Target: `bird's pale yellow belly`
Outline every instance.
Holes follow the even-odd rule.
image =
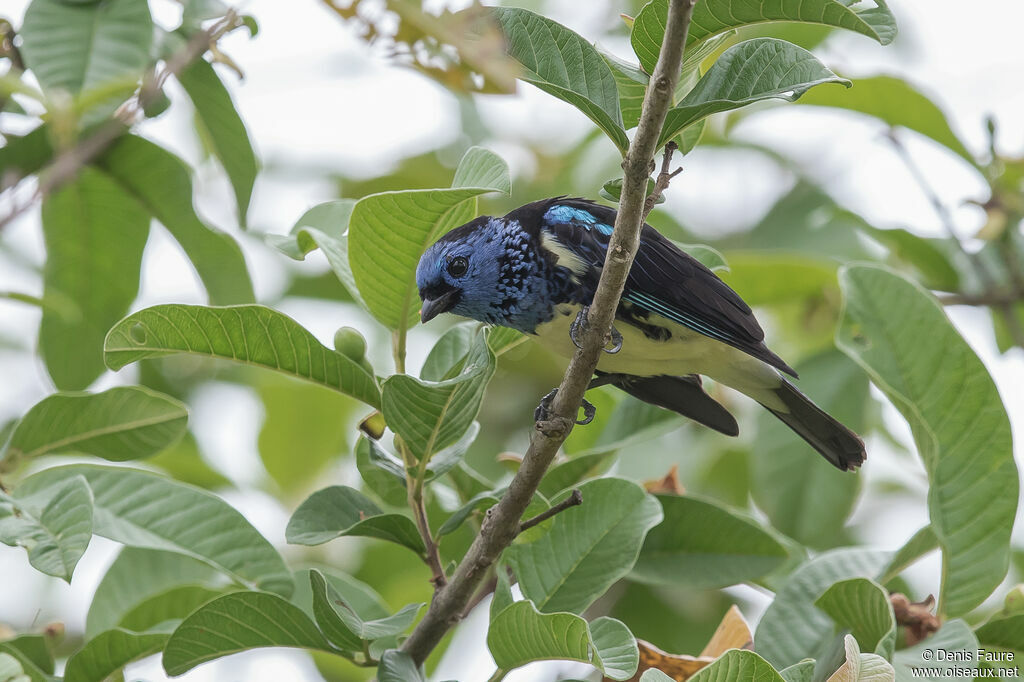
[[[771,391],[780,384],[780,376],[776,370],[763,362],[733,347],[696,332],[657,315],[650,315],[649,323],[668,328],[672,334],[670,339],[662,341],[649,338],[638,328],[619,322],[615,326],[622,336],[622,349],[616,354],[603,353],[597,368],[606,372],[630,374],[639,376],[700,374],[738,390],[770,407],[776,407],[777,400]],[[561,306],[554,319],[536,328],[538,340],[543,346],[564,357],[572,357],[576,349],[569,335],[570,327],[580,307]]]

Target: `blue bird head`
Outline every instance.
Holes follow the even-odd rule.
[[[496,310],[501,302],[499,296],[499,282],[504,249],[491,222],[496,219],[484,216],[449,232],[426,250],[418,263],[416,281],[423,304],[420,319],[425,323],[442,313],[447,312],[486,322],[497,323]]]

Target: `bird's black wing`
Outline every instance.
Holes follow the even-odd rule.
[[[747,304],[727,285],[710,270],[646,223],[641,232],[639,248],[625,286],[623,301],[647,314],[657,314],[695,331],[739,349],[794,377],[796,372],[764,345],[764,333]],[[582,199],[557,198],[529,205],[531,214],[540,214],[540,230],[551,235],[564,247],[587,262],[590,266],[583,285],[595,287],[603,264],[616,214],[613,209]]]

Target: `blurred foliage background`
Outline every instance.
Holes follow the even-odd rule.
[[[969,9],[952,4],[891,2],[903,33],[887,51],[867,38],[818,26],[778,24],[743,28],[716,46],[707,63],[735,42],[764,35],[784,38],[814,52],[855,87],[828,85],[809,91],[793,107],[766,103],[712,117],[650,224],[680,242],[713,246],[729,265],[720,275],[757,309],[773,348],[801,373],[801,389],[868,440],[869,461],[859,476],[838,473],[768,414],[719,386],[711,391],[739,417],[741,436],[734,440],[645,408],[609,388],[594,391],[598,421],[571,434],[565,458],[588,456],[588,473],[608,472],[640,482],[658,481],[670,473],[685,492],[714,499],[772,526],[792,542],[791,562],[757,583],[720,590],[622,581],[587,612],[620,618],[640,637],[670,652],[699,653],[732,603],[755,621],[789,570],[811,553],[852,545],[897,549],[926,523],[927,480],[904,421],[833,341],[843,306],[836,275],[841,264],[864,261],[883,263],[934,291],[996,379],[1016,431],[1024,422],[1024,269],[1024,164],[1020,93],[989,119],[984,107],[997,98],[966,95],[989,84],[972,65],[1004,85],[1021,75],[1019,62],[998,70],[1010,47],[992,57],[960,45],[948,90],[923,66],[962,21],[973,45],[1005,42],[1015,3],[991,1]],[[496,216],[527,202],[555,195],[596,197],[605,182],[619,176],[619,158],[613,145],[582,115],[524,83],[510,96],[511,81],[498,65],[482,85],[460,67],[434,59],[462,28],[429,2],[429,15],[401,3],[397,19],[369,1],[352,8],[309,0],[289,9],[259,1],[243,8],[261,26],[254,38],[233,33],[223,40],[214,61],[247,128],[261,165],[250,200],[228,174],[254,174],[255,165],[224,169],[209,115],[189,105],[189,83],[166,85],[170,108],[149,111],[138,131],[183,156],[191,166],[198,215],[236,237],[245,254],[258,301],[294,316],[328,345],[335,328],[353,325],[368,338],[368,357],[378,372],[391,364],[391,337],[356,306],[319,252],[294,263],[266,244],[265,234],[285,235],[305,209],[318,202],[388,191],[448,186],[459,158],[473,144],[490,148],[510,162],[513,178],[511,196],[483,195],[479,210]],[[371,585],[391,607],[430,600],[429,571],[397,546],[350,537],[315,549],[283,544],[288,514],[314,490],[333,483],[361,486],[354,448],[366,406],[334,392],[258,370],[192,357],[146,360],[116,376],[104,371],[94,346],[116,319],[48,331],[31,299],[50,281],[35,209],[0,228],[0,422],[13,420],[56,387],[95,390],[124,382],[125,374],[190,406],[189,434],[143,464],[224,496],[296,564],[329,565]],[[502,356],[478,417],[484,427],[465,458],[467,467],[492,483],[507,478],[526,447],[534,404],[562,378],[563,362],[527,343]],[[116,550],[111,542],[94,542],[70,588],[30,572],[19,549],[0,547],[0,621],[20,633],[57,621],[67,624],[61,650],[71,652],[85,635],[85,605]],[[124,283],[133,310],[157,303],[203,300],[195,276],[165,232],[154,230],[141,264],[140,294]],[[536,2],[515,3],[558,19],[618,56],[629,54],[629,29],[618,13],[635,17],[641,2]],[[9,83],[19,72],[13,42],[6,45],[0,128],[9,143],[32,129],[37,112]],[[298,654],[247,653],[245,679],[316,679],[316,674]],[[918,600],[937,590],[939,566],[933,554],[887,585]],[[442,657],[438,678],[482,679],[489,666],[485,652]],[[418,368],[431,345],[455,319],[411,330],[409,366]],[[172,29],[200,3],[153,0],[156,23]],[[330,657],[313,656],[326,680],[360,680],[373,674]],[[460,558],[474,536],[468,524],[441,543],[444,561]],[[432,497],[428,511],[438,520],[460,505],[453,487]],[[1007,586],[1024,579],[1024,546],[1016,538]],[[7,37],[22,21],[23,1],[0,9]],[[549,664],[508,679],[556,679],[565,664]],[[1003,591],[967,618],[976,625],[1000,609]],[[25,190],[14,186],[4,193],[4,213],[25,200]],[[470,652],[474,634],[461,633],[450,645]],[[142,663],[136,676],[159,679],[159,665]],[[60,309],[60,296],[44,299],[43,310]],[[217,677],[211,665],[186,678]],[[934,15],[948,17],[933,34]]]

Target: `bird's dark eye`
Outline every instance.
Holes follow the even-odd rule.
[[[460,277],[466,274],[468,270],[468,260],[464,257],[459,256],[451,259],[448,263],[447,270],[450,275],[454,277]]]

